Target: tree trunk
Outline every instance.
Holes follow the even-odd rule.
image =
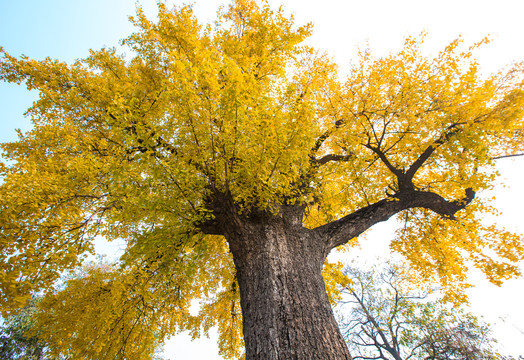
[[[302,213],[294,216],[283,214],[279,216],[265,214],[231,221],[224,231],[233,255],[240,290],[243,321],[243,330],[247,360],[300,359],[338,360],[351,358],[336,322],[325,290],[325,286],[321,271],[326,252],[324,244],[313,231],[304,228],[301,221]]]

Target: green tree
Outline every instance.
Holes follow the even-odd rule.
[[[413,360],[431,359],[436,360],[454,359],[465,360],[500,360],[505,358],[494,351],[496,340],[490,336],[490,327],[463,309],[445,302],[435,293],[431,294],[414,289],[412,281],[390,264],[386,269],[365,271],[355,268],[345,268],[344,273],[349,277],[349,284],[342,290],[343,297],[338,310],[340,326],[354,359]]]
[[[160,1],[158,21],[152,22],[139,10],[133,21],[138,30],[123,41],[129,56],[119,55],[113,47],[91,52],[90,57],[68,64],[50,59],[39,61],[14,57],[2,50],[0,78],[39,91],[40,97],[28,111],[35,127],[13,143],[1,144],[7,163],[1,166],[0,211],[2,270],[0,274],[1,304],[5,313],[22,307],[35,290],[49,290],[64,270],[78,266],[98,235],[128,242],[120,267],[92,269],[85,278],[71,280],[63,291],[47,295],[45,313],[70,331],[55,344],[76,351],[75,357],[140,359],[152,356],[154,346],[147,344],[186,328],[196,336],[216,323],[219,329],[221,353],[227,357],[241,356],[244,338],[246,359],[347,359],[351,358],[332,313],[328,295],[336,299],[336,281],[343,279],[337,267],[327,264],[321,276],[327,254],[337,246],[354,244],[357,237],[373,225],[399,215],[406,224],[392,245],[425,280],[440,280],[450,298],[462,299],[468,260],[496,283],[518,274],[517,262],[524,256],[522,238],[494,227],[483,226],[479,220],[491,208],[474,194],[491,187],[494,179],[494,158],[521,152],[523,98],[521,67],[482,79],[471,53],[456,40],[434,58],[424,56],[419,48],[423,40],[408,38],[402,51],[378,60],[364,52],[346,80],[340,78],[335,64],[302,43],[312,33],[311,25],[298,27],[283,12],[248,0],[238,0],[219,14],[215,25],[200,25],[189,6],[168,8]],[[188,310],[193,299],[202,299],[201,313],[192,317]],[[74,319],[66,309],[69,303],[84,310]],[[79,297],[84,284],[89,291],[83,302]]]
[[[46,359],[53,360],[53,359],[60,360],[60,357],[51,357],[47,356],[47,345],[40,337],[33,316],[36,310],[37,298],[31,300],[29,304],[18,313],[5,318],[0,328],[0,358],[7,360],[42,360]]]

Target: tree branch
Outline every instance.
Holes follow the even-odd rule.
[[[520,154],[503,155],[494,157],[491,159],[496,160],[505,158],[516,157],[524,156],[524,153],[520,153]]]
[[[447,131],[442,134],[433,144],[429,145],[419,157],[415,161],[408,169],[405,174],[405,181],[411,182],[415,174],[420,168],[429,158],[433,153],[436,149],[445,143],[453,136],[460,132],[462,128],[458,127],[461,123],[456,123],[448,126]]]
[[[378,336],[382,340],[382,344],[379,343],[377,337],[367,333],[366,334],[375,341],[375,345],[381,353],[380,348],[383,347],[387,351],[394,356],[396,355],[395,349],[391,346],[386,336],[377,322],[375,318],[369,311],[366,305],[363,301],[354,291],[350,290],[351,293],[358,302],[362,311],[363,311],[368,321],[372,323],[373,329],[377,331]]]
[[[310,151],[310,155],[311,159],[315,159],[314,158],[315,153],[319,150],[322,145],[329,137],[333,132],[334,131],[344,124],[344,120],[343,119],[339,119],[335,121],[334,126],[334,127],[326,131],[316,140],[315,144],[311,150]]]
[[[398,169],[390,162],[385,153],[381,150],[379,146],[373,146],[368,140],[368,144],[363,145],[375,153],[379,158],[386,166],[396,177],[400,179],[404,174],[403,174],[402,170]]]
[[[348,161],[356,157],[352,154],[347,155],[329,154],[328,154],[318,159],[315,158],[314,161],[319,165],[323,165],[331,161],[339,162],[343,162]]]
[[[353,238],[358,236],[375,224],[387,220],[394,215],[404,210],[412,208],[426,208],[444,217],[453,219],[456,212],[465,208],[475,198],[475,193],[471,188],[465,189],[465,198],[449,201],[435,193],[423,191],[416,191],[402,192],[393,197],[385,199],[360,209],[337,220],[314,229],[319,235],[327,240],[327,245],[326,254],[333,248],[343,244]]]

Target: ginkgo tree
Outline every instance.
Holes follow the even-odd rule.
[[[468,263],[478,267],[494,284],[519,274],[517,262],[524,257],[522,238],[481,222],[483,214],[495,211],[475,193],[493,187],[495,159],[522,152],[523,67],[519,65],[488,77],[482,77],[472,54],[482,42],[467,49],[458,39],[432,58],[421,52],[423,38],[408,38],[400,52],[379,59],[363,51],[345,79],[331,60],[303,43],[312,31],[311,25],[299,26],[282,10],[248,0],[238,0],[218,14],[215,24],[201,25],[189,6],[169,8],[160,1],[157,21],[149,21],[140,9],[132,20],[138,30],[122,41],[129,55],[120,55],[115,48],[104,48],[70,65],[50,58],[42,61],[14,57],[2,48],[0,78],[39,91],[39,98],[28,111],[34,127],[15,142],[2,144],[5,163],[1,165],[0,210],[2,269],[0,273],[1,305],[6,314],[23,306],[35,292],[46,291],[38,318],[44,339],[57,354],[64,348],[75,359],[146,359],[154,355],[155,343],[183,329],[197,336],[217,324],[222,355],[250,359],[351,359],[332,313],[330,301],[337,298],[337,284],[346,281],[338,265],[326,263],[326,257],[335,247],[355,245],[357,237],[375,224],[396,216],[402,225],[390,247],[404,256],[413,271],[424,281],[439,281],[451,300],[463,301]],[[78,268],[97,236],[125,241],[127,247],[119,265],[84,266],[80,273],[53,289],[64,270]],[[197,316],[188,310],[195,299],[201,301]]]

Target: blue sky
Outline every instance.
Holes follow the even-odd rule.
[[[405,36],[417,34],[428,29],[428,51],[438,50],[461,33],[468,42],[477,41],[490,33],[495,41],[479,53],[480,64],[489,72],[516,60],[524,60],[522,8],[520,0],[477,1],[463,0],[428,1],[424,0],[321,0],[270,0],[271,5],[286,4],[286,9],[295,13],[298,23],[315,22],[315,33],[310,42],[333,55],[342,64],[349,62],[358,44],[365,47],[366,41],[379,53],[385,53],[400,47]],[[128,35],[133,29],[127,18],[135,12],[135,0],[0,0],[0,46],[16,57],[23,54],[36,59],[50,57],[69,62],[88,56],[89,50],[118,45],[118,41]],[[506,317],[504,338],[509,336],[516,345],[524,343],[524,335],[513,329],[524,322],[524,316],[520,304],[524,282],[512,281],[500,289],[484,284],[472,292],[478,311],[497,321],[501,317]],[[30,129],[29,121],[21,116],[36,98],[36,94],[30,93],[23,87],[0,82],[0,142],[16,140],[14,128]],[[509,188],[498,187],[495,191],[500,205],[505,212],[501,222],[523,232],[520,212],[514,207],[515,199],[524,200],[524,193],[519,190],[524,168],[524,158],[501,163],[501,171],[508,175]],[[189,344],[187,337],[181,337],[166,348],[177,359],[214,359],[217,351],[212,341]],[[196,0],[195,9],[200,18],[211,18],[221,1],[215,0]],[[139,0],[149,16],[154,16],[156,0]],[[171,4],[180,1],[167,1]]]
[[[119,40],[132,31],[132,27],[126,16],[134,13],[135,6],[133,1],[125,0],[113,0],[109,1],[101,0],[81,1],[59,0],[42,1],[32,0],[1,0],[0,5],[0,45],[11,54],[17,56],[24,54],[34,59],[57,58],[64,61],[71,62],[76,59],[88,56],[89,50],[117,44]],[[0,142],[13,140],[14,128],[19,127],[24,130],[28,128],[29,122],[20,117],[36,98],[36,94],[31,94],[22,87],[9,84],[0,84]]]

